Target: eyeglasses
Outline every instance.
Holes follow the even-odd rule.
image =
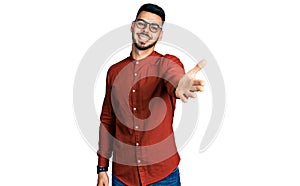
[[[161,26],[156,23],[150,23],[142,19],[138,19],[134,21],[136,26],[138,26],[136,27],[140,29],[144,29],[148,26],[146,25],[149,25],[149,28],[151,32],[155,33],[159,31],[161,28],[162,30],[162,26]]]

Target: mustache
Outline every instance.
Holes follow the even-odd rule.
[[[142,33],[138,33],[138,35],[143,35],[151,39],[153,38],[148,34],[145,32],[140,32]]]

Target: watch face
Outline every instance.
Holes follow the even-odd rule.
[[[98,172],[103,172],[108,170],[108,167],[97,167],[97,172],[100,173]]]

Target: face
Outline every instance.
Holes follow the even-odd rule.
[[[161,17],[155,14],[149,12],[143,11],[139,14],[139,15],[136,20],[140,20],[139,21],[133,22],[131,26],[132,38],[134,44],[137,49],[142,50],[146,50],[155,46],[156,42],[161,39],[162,35],[162,32],[161,27],[163,23]]]

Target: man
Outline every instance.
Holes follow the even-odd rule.
[[[155,44],[162,38],[163,31],[162,29],[165,18],[164,10],[159,6],[152,4],[146,4],[140,7],[135,20],[131,23],[132,41],[132,50],[130,56],[123,60],[111,66],[107,73],[106,86],[106,93],[103,104],[100,118],[101,122],[99,136],[98,164],[97,168],[98,178],[98,186],[108,186],[108,182],[109,178],[107,174],[109,163],[109,159],[113,152],[112,179],[112,186],[119,186],[128,185],[133,186],[148,185],[152,186],[159,185],[177,186],[180,185],[180,179],[178,167],[180,158],[176,148],[172,126],[176,100],[176,98],[180,98],[183,102],[187,102],[188,98],[194,98],[197,91],[203,91],[204,82],[194,78],[196,73],[203,67],[203,61],[198,64],[191,70],[185,74],[182,64],[178,58],[172,55],[163,55],[154,51]]]

